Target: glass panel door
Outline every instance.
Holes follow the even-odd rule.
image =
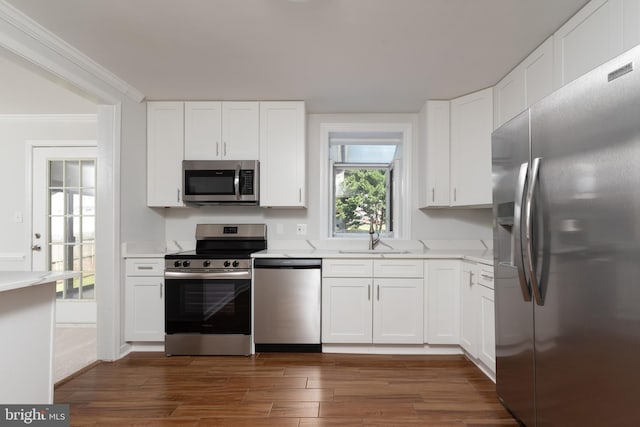
[[[77,271],[81,273],[79,277],[58,282],[56,287],[57,297],[63,299],[95,299],[95,243],[96,159],[57,159],[48,161],[48,217],[49,221],[48,232],[49,256],[47,269],[54,271]]]

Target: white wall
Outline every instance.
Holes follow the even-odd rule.
[[[275,209],[264,209],[256,207],[221,207],[177,208],[163,209],[166,220],[166,239],[186,242],[194,241],[196,223],[267,223],[268,239],[294,240],[299,239],[321,240],[327,236],[321,236],[321,221],[327,221],[327,213],[320,212],[320,170],[322,159],[320,159],[320,123],[410,123],[414,128],[413,136],[417,139],[417,114],[308,114],[307,119],[307,162],[308,208],[299,210]],[[422,211],[418,209],[419,166],[417,151],[417,141],[413,141],[414,151],[412,167],[413,184],[412,231],[410,238],[415,239],[492,239],[491,214],[490,209]],[[306,236],[296,236],[296,227],[297,223],[307,223],[308,231]],[[276,233],[278,224],[282,224],[283,234]]]
[[[18,119],[7,116],[0,115],[0,146],[2,154],[0,158],[0,182],[5,183],[3,191],[3,199],[0,211],[0,259],[2,254],[22,254],[25,258],[28,256],[30,231],[26,229],[27,217],[30,213],[27,209],[28,202],[26,167],[30,159],[26,158],[26,140],[96,140],[96,122],[62,122],[38,121],[35,117]],[[29,270],[30,266],[25,261],[21,266],[14,262],[12,268],[18,268],[22,270]],[[23,217],[23,222],[16,222],[15,217],[18,214]],[[8,269],[6,264],[0,260],[0,269]]]
[[[145,198],[138,198],[146,189],[146,156],[140,156],[146,145],[146,120],[145,107],[141,102],[143,95],[40,26],[4,2],[0,2],[0,55],[11,58],[17,58],[51,80],[59,82],[97,103],[98,124],[97,128],[98,144],[98,185],[101,195],[98,199],[97,231],[104,237],[98,240],[96,251],[97,256],[96,275],[100,284],[98,290],[98,358],[108,360],[117,359],[126,349],[123,332],[123,284],[121,250],[120,241],[136,240],[143,236],[164,240],[164,222],[162,216],[145,207]],[[121,156],[127,156],[126,161],[121,161]]]

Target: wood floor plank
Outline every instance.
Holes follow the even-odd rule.
[[[319,402],[282,402],[278,401],[274,402],[269,416],[272,418],[282,418],[293,417],[297,418],[306,417],[317,417],[319,412]]]
[[[408,426],[472,427],[518,425],[497,400],[494,384],[478,369],[462,356],[416,356],[264,353],[248,357],[167,357],[160,353],[133,353],[116,362],[102,363],[55,388],[55,403],[70,403],[70,426],[285,426]]]

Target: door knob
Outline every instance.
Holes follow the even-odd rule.
[[[41,251],[41,245],[35,244],[30,248],[34,251]]]

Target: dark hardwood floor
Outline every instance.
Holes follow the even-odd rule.
[[[497,400],[494,384],[471,363],[462,356],[402,356],[264,353],[249,357],[166,357],[160,353],[132,353],[119,361],[101,363],[55,388],[55,403],[69,403],[71,425],[156,426],[455,426],[518,426]]]

